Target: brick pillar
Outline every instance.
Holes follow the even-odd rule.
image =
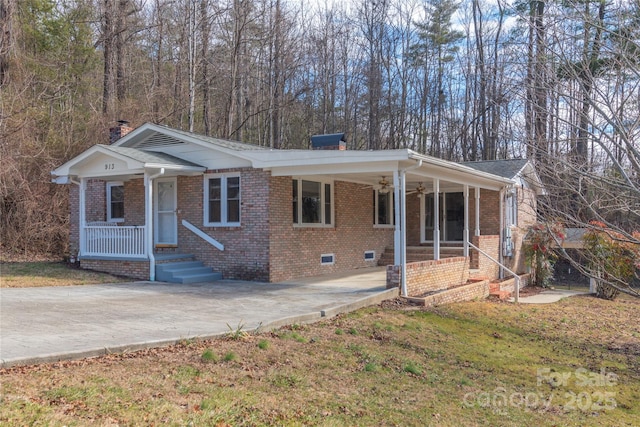
[[[479,269],[479,255],[478,251],[472,248],[470,248],[470,254],[469,252],[470,260],[470,268],[473,269]],[[480,247],[480,236],[472,235],[470,240],[473,245],[477,247]]]

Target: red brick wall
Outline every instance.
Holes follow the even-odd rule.
[[[362,187],[362,185],[337,181],[334,183],[335,219],[335,226],[331,228],[294,227],[292,217],[292,181],[290,177],[272,177],[269,198],[269,252],[270,256],[269,273],[271,281],[280,281],[298,277],[305,277],[349,270],[356,268],[374,266],[385,247],[393,245],[393,228],[373,228],[373,201],[371,189]],[[335,264],[325,266],[320,263],[321,254],[335,254]],[[377,259],[371,261],[364,261],[364,253],[368,250],[375,250]]]
[[[86,222],[97,221],[106,221],[106,182],[102,180],[88,180],[86,186],[85,200],[86,208]]]
[[[125,261],[119,260],[90,260],[81,260],[81,267],[85,269],[109,273],[110,274],[128,277],[140,280],[148,280],[150,276],[149,273],[149,261],[147,260],[134,261],[130,260]]]
[[[481,189],[480,194],[480,229],[481,235],[500,235],[500,193],[496,191]],[[475,200],[473,201],[474,211],[473,216],[470,215],[475,228]],[[470,228],[470,234],[474,235],[474,228]]]
[[[204,176],[178,177],[178,251],[195,255],[197,259],[223,274],[223,278],[262,281],[269,281],[269,221],[268,214],[269,190],[268,186],[270,173],[252,169],[236,169],[214,172],[241,172],[241,227],[204,227],[203,193]],[[183,218],[225,246],[224,251],[220,251],[181,225]]]
[[[418,198],[416,193],[406,195],[407,221],[407,246],[417,246],[421,244],[421,228],[420,217],[421,203],[424,203],[423,199]]]
[[[482,254],[472,248],[470,249],[471,258],[471,268],[480,270],[479,275],[491,279],[499,278],[499,266]],[[472,236],[471,243],[479,248],[499,262],[500,236],[496,235],[482,235],[480,236]]]
[[[489,296],[489,280],[483,280],[483,281],[472,283],[452,289],[435,294],[427,296],[423,298],[412,298],[412,301],[416,302],[428,307],[436,306],[458,302],[471,301],[478,299],[483,299]]]
[[[136,225],[140,226],[145,225],[145,194],[144,179],[135,179],[124,182],[124,191],[125,209],[124,208],[125,222],[121,225],[132,226]]]
[[[86,221],[106,221],[106,185],[105,181],[99,180],[88,180],[86,184],[85,201],[86,206],[85,213]],[[80,186],[75,184],[70,184],[69,187],[70,224],[69,229],[69,247],[70,255],[77,256],[79,249],[79,215],[80,209],[79,202]]]
[[[500,282],[500,290],[503,291],[515,292],[515,278],[511,276],[511,278],[504,280]],[[529,285],[530,279],[530,274],[524,274],[519,276],[520,280],[520,289],[521,289]]]
[[[410,263],[406,263],[407,294],[410,296],[419,296],[432,292],[458,286],[467,282],[469,278],[469,257],[455,257],[435,261],[435,260]],[[401,278],[400,265],[387,266],[387,288],[399,286],[401,282]]]

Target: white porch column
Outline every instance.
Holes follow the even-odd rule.
[[[153,185],[154,179],[159,177],[165,174],[165,169],[161,168],[159,172],[151,176],[146,170],[144,174],[145,194],[145,228],[147,236],[146,237],[146,249],[150,267],[150,281],[155,281],[155,268],[154,245],[154,229],[153,200]]]
[[[480,236],[480,189],[479,187],[475,187],[475,236]]]
[[[433,240],[434,260],[440,260],[440,229],[439,206],[440,180],[436,178],[433,182],[434,190],[434,219]]]
[[[464,220],[463,241],[463,256],[468,258],[469,254],[469,187],[466,183],[464,186],[464,194],[463,192],[464,200]]]
[[[504,202],[505,192],[504,188],[499,191],[499,212],[500,210],[499,218],[500,227],[499,234],[499,252],[498,257],[500,266],[499,273],[499,277],[500,279],[504,278],[504,261],[503,250],[504,228],[505,223],[504,218]]]
[[[402,238],[401,219],[401,212],[400,203],[401,203],[399,191],[400,186],[399,181],[399,174],[397,170],[393,170],[394,206],[395,207],[394,218],[395,227],[394,234],[394,265],[401,265],[401,242]]]
[[[146,234],[145,238],[146,242],[146,246],[145,250],[150,262],[149,269],[150,267],[149,278],[150,282],[155,280],[155,260],[153,252],[153,241],[154,243],[153,234],[154,234],[153,227],[153,181],[146,171],[144,175],[145,197],[145,230]]]
[[[401,209],[401,285],[401,295],[407,297],[406,265],[406,195],[406,171],[403,170],[400,175],[400,188],[399,190],[401,201],[400,205]]]
[[[86,178],[80,178],[79,191],[79,254],[82,255],[85,253],[86,249],[85,245],[86,223]]]

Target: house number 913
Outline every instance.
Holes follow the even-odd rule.
[[[105,163],[104,166],[105,166],[105,170],[114,170],[115,168],[115,164],[113,163]]]

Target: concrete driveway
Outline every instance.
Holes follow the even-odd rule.
[[[121,352],[174,343],[186,338],[218,336],[241,326],[246,330],[275,328],[286,324],[307,323],[372,304],[397,296],[398,289],[388,290],[384,288],[385,272],[378,267],[347,274],[275,284],[233,281],[221,281],[188,285],[171,284],[159,282],[139,282],[90,286],[0,289],[0,367],[94,356],[111,352]]]

